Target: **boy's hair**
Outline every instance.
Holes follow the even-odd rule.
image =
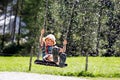
[[[46,36],[44,40],[44,41],[48,38],[52,40],[54,42],[54,46],[56,43],[56,39],[54,35],[52,34],[50,34]]]

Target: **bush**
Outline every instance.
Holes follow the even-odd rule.
[[[120,57],[120,52],[116,52],[115,55],[115,57]]]
[[[6,56],[12,56],[17,53],[17,52],[23,48],[22,46],[18,46],[14,43],[15,44],[11,44],[5,47],[4,47],[3,51],[3,55]]]
[[[81,76],[88,77],[95,77],[92,73],[84,71],[81,71],[81,72],[77,74],[77,76]]]
[[[28,56],[31,50],[31,48],[29,44],[27,43],[23,44],[18,46],[17,44],[13,43],[14,44],[9,44],[9,45],[4,47],[2,56]]]

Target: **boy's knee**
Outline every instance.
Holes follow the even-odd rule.
[[[64,53],[60,53],[60,58],[62,59],[66,59],[66,54]]]
[[[52,49],[52,53],[54,54],[58,54],[59,52],[59,48],[56,48],[56,47]]]

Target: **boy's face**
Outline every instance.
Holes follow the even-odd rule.
[[[54,41],[49,38],[46,38],[45,41],[46,46],[53,46],[54,45]]]

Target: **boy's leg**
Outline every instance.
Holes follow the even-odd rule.
[[[61,67],[65,66],[66,58],[66,54],[65,53],[61,53],[59,54],[60,58],[60,61],[59,66]]]
[[[53,60],[54,62],[58,62],[59,49],[60,48],[53,48],[52,51],[53,56]]]

